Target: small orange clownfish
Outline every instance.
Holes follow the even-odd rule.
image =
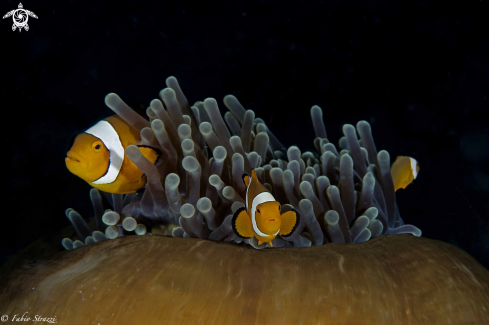
[[[272,241],[279,233],[283,237],[290,236],[300,223],[300,216],[297,211],[291,210],[281,214],[281,206],[268,191],[268,189],[259,182],[256,172],[252,169],[250,177],[246,172],[243,176],[243,180],[247,188],[246,193],[246,207],[239,208],[235,213],[232,220],[232,226],[235,233],[242,238],[252,238],[254,235],[258,240],[258,244],[269,243],[273,248]]]
[[[117,115],[114,115],[100,121],[83,133],[77,135],[74,142],[65,159],[66,165],[70,172],[81,178],[97,189],[110,193],[123,194],[135,192],[146,184],[146,177],[142,171],[126,156],[125,149],[130,145],[134,145],[138,143],[140,139],[140,133],[129,125],[121,118]],[[145,146],[138,146],[144,156],[155,165],[161,154],[157,149]]]
[[[413,158],[405,156],[398,156],[394,162],[391,167],[391,173],[394,184],[395,190],[396,191],[401,188],[404,189],[416,178],[420,170],[419,163]]]

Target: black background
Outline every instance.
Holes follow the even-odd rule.
[[[253,109],[285,146],[298,145],[303,151],[312,149],[314,136],[309,110],[314,103],[322,107],[328,136],[335,144],[342,135],[341,126],[364,119],[371,123],[378,150],[388,149],[392,162],[398,154],[417,158],[421,167],[419,178],[406,189],[397,191],[397,200],[404,222],[418,226],[426,237],[444,241],[462,248],[489,268],[489,133],[488,128],[489,64],[488,1],[331,1],[327,0],[303,1],[136,1],[43,1],[23,2],[24,8],[33,11],[39,18],[29,18],[30,31],[12,32],[12,18],[2,20],[0,26],[1,78],[0,99],[2,122],[2,196],[0,250],[1,262],[38,238],[53,235],[69,223],[63,211],[70,206],[88,218],[92,213],[88,184],[68,172],[63,161],[71,138],[112,113],[104,104],[105,95],[113,91],[132,107],[147,107],[165,85],[167,76],[176,76],[190,103],[210,97],[217,99],[224,114],[223,96],[233,93],[247,109]],[[3,1],[0,6],[2,14],[17,8],[18,1]]]

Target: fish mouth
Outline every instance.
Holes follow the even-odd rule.
[[[70,155],[67,155],[67,157],[65,159],[66,162],[70,161],[71,162],[79,162],[81,161],[77,159]]]

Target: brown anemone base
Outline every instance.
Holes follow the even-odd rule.
[[[412,324],[489,324],[489,272],[464,251],[443,242],[406,235],[394,235],[374,239],[363,244],[330,244],[308,248],[259,250],[227,243],[185,238],[172,238],[157,236],[127,236],[98,243],[72,251],[59,253],[30,267],[18,268],[0,280],[0,314],[11,317],[56,317],[57,324],[214,324]]]

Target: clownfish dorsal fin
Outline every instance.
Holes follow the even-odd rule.
[[[264,186],[263,186],[259,180],[257,175],[254,169],[252,169],[251,174],[251,182],[249,185],[249,190],[252,192],[253,196],[253,197],[263,192],[268,192],[268,189]]]
[[[149,160],[152,164],[156,164],[156,163],[161,155],[161,151],[155,148],[149,146],[141,145],[137,145],[137,146],[140,150],[143,156]]]
[[[246,173],[245,172],[242,176],[242,177],[245,187],[248,187],[250,184],[250,175]]]

